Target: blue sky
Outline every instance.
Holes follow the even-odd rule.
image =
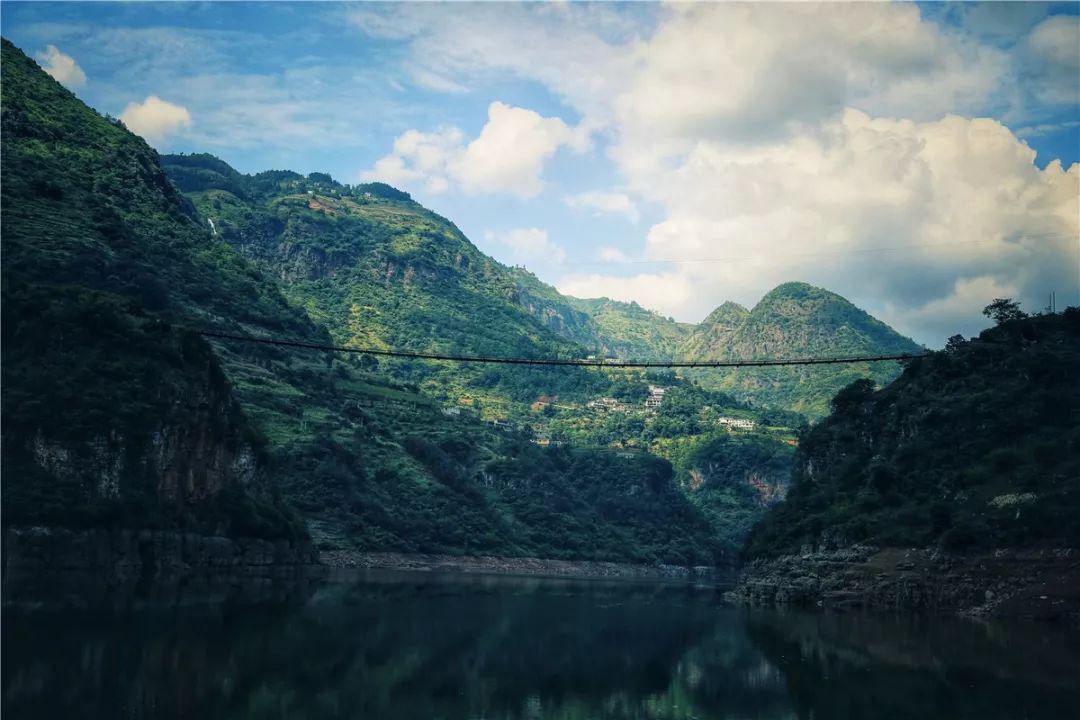
[[[1080,36],[1075,4],[827,5],[485,4],[3,3],[3,33],[94,108],[121,118],[161,151],[212,152],[246,173],[273,168],[328,172],[344,183],[378,178],[409,190],[419,201],[455,221],[477,245],[504,262],[525,265],[567,293],[632,299],[680,320],[698,321],[724,299],[751,305],[779,281],[806,280],[839,292],[919,340],[935,346],[954,331],[973,333],[983,324],[978,310],[995,296],[1010,294],[1036,310],[1050,289],[1073,304],[1080,301],[1080,165]]]

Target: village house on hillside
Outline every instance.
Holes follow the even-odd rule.
[[[532,442],[537,445],[543,447],[558,447],[564,445],[566,442],[559,440],[552,440],[548,435],[538,435],[532,439]]]
[[[645,401],[644,405],[647,410],[655,410],[661,406],[667,388],[649,385],[650,396]]]
[[[621,411],[626,409],[625,404],[615,398],[609,397],[602,397],[589,401],[586,405],[588,409],[603,411]]]
[[[730,417],[721,417],[716,421],[721,425],[727,427],[728,429],[751,430],[755,427],[755,421],[747,419]]]

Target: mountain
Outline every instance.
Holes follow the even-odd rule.
[[[877,392],[866,380],[848,386],[834,398],[831,415],[811,430],[800,444],[793,477],[795,483],[786,501],[775,507],[753,532],[746,546],[750,557],[769,557],[798,550],[804,545],[869,543],[877,546],[936,547],[957,551],[1035,546],[1078,547],[1080,531],[1080,389],[1075,374],[1080,365],[1080,309],[1070,308],[1065,313],[1012,320],[982,332],[978,338],[951,342],[947,349],[910,362],[896,381]]]
[[[408,195],[381,184],[341,185],[325,174],[302,175],[284,171],[242,175],[209,155],[165,155],[163,165],[217,235],[278,280],[287,297],[329,328],[337,343],[359,348],[391,348],[471,354],[582,357],[588,354],[671,359],[692,328],[630,303],[565,297],[524,269],[506,267],[482,254],[452,223],[415,203]],[[791,427],[802,419],[777,413],[761,425],[759,443],[728,443],[725,452],[712,452],[704,469],[686,461],[713,438],[728,434],[720,420],[729,416],[764,419],[728,394],[699,392],[675,374],[613,369],[608,371],[425,363],[365,358],[367,368],[408,385],[453,411],[526,428],[545,439],[579,448],[633,449],[635,453],[615,453],[623,458],[659,456],[673,463],[673,482],[709,522],[724,546],[738,546],[753,520],[784,491],[790,457]],[[673,390],[658,413],[644,412],[650,383],[661,383]],[[621,409],[609,414],[589,406],[599,398],[615,399]],[[461,473],[487,472],[470,465]]]
[[[769,509],[748,536],[743,555],[750,559],[729,599],[750,604],[786,603],[825,606],[952,611],[974,618],[1017,616],[1073,621],[1080,617],[1080,572],[1075,549],[1080,541],[1080,386],[1074,381],[1080,364],[1080,308],[1070,308],[1062,314],[1005,319],[968,342],[954,336],[944,350],[909,362],[898,379],[877,392],[869,380],[856,381],[835,396],[830,415],[804,435],[798,451],[787,499]]]
[[[624,359],[659,361],[676,359],[680,346],[695,328],[692,324],[680,323],[640,306],[636,302],[626,303],[605,298],[585,299],[566,297],[570,305],[589,316],[597,329],[598,344],[608,355]]]
[[[580,357],[587,351],[567,337],[590,340],[589,317],[570,308],[555,292],[482,254],[452,223],[412,201],[407,195],[379,183],[346,187],[319,173],[305,176],[279,171],[242,176],[211,156],[165,156],[164,166],[213,228],[215,234],[279,281],[285,295],[326,326],[339,344],[360,347],[408,349],[418,351],[537,357]],[[538,394],[599,393],[607,383],[603,376],[583,370],[518,367],[494,370],[475,366],[386,363],[403,380],[417,383],[423,391],[439,399],[480,401],[490,415],[506,417],[508,400],[527,405]]]
[[[729,301],[722,304],[714,310],[687,336],[678,349],[685,358],[698,359],[718,358],[718,353],[728,352],[732,336],[746,321],[751,312],[737,303]]]
[[[453,226],[388,186],[372,183],[346,192],[326,175],[273,172],[245,177],[208,157],[170,161],[171,182],[154,151],[115,120],[97,115],[5,40],[3,98],[3,521],[6,528],[171,529],[242,537],[295,538],[309,534],[321,549],[423,551],[702,564],[722,561],[729,547],[717,540],[704,514],[681,492],[670,463],[653,455],[598,448],[540,447],[522,422],[496,428],[480,419],[500,415],[499,405],[525,406],[543,389],[584,397],[609,389],[612,379],[604,371],[453,368],[203,338],[198,329],[265,337],[491,353],[578,356],[587,350],[551,331],[517,303],[518,284],[508,270],[478,252]]]
[[[241,407],[212,348],[188,327],[222,316],[312,339],[325,338],[303,313],[290,308],[272,285],[251,276],[237,254],[222,244],[209,242],[192,207],[173,187],[158,165],[155,151],[116,123],[91,111],[6,40],[3,44],[2,154],[3,186],[3,499],[5,526],[24,524],[107,527],[131,525],[277,538],[304,534],[296,515],[281,502],[268,470],[263,440]]]
[[[921,348],[837,294],[802,283],[792,282],[781,285],[769,292],[750,312],[735,303],[726,303],[715,310],[681,346],[683,359],[732,359],[818,357],[918,353]],[[858,363],[833,366],[731,369],[698,372],[697,377],[708,387],[722,390],[759,405],[787,408],[812,417],[821,417],[827,412],[829,401],[837,391],[859,377],[868,377],[880,385],[888,384],[899,372],[899,364],[891,363]]]

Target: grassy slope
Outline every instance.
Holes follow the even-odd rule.
[[[798,550],[801,545],[829,539],[833,543],[867,542],[901,546],[941,545],[952,550],[1043,544],[1075,547],[1080,540],[1076,518],[1080,512],[1080,390],[1075,374],[1080,365],[1080,310],[1073,308],[1062,314],[1018,320],[984,331],[978,338],[911,363],[894,383],[879,391],[854,384],[836,397],[833,414],[809,433],[799,449],[793,488],[786,502],[775,508],[753,532],[747,546],[751,556],[766,556]]]

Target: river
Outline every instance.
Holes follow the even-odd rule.
[[[942,618],[743,610],[722,604],[715,591],[687,586],[373,571],[329,582],[302,604],[274,608],[192,607],[116,613],[45,614],[5,612],[2,623],[3,718],[191,718],[363,718],[394,720],[649,718],[685,720],[811,718],[1027,719],[1076,717],[1080,705],[1080,635],[1074,629],[1038,624],[987,625]]]

